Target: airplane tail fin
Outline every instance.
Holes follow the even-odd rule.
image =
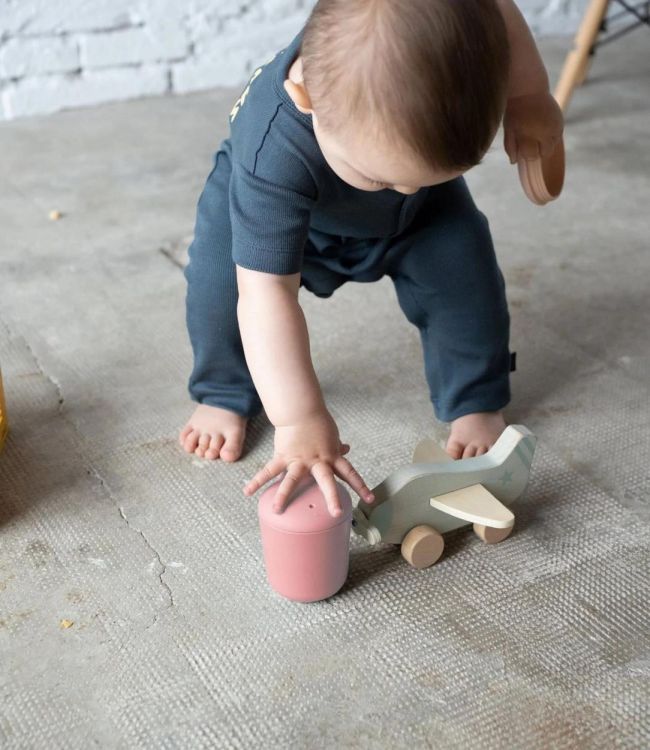
[[[499,438],[488,454],[494,461],[497,469],[488,480],[482,480],[482,484],[500,500],[505,503],[514,501],[525,491],[528,481],[536,445],[536,438],[524,425],[509,425]]]

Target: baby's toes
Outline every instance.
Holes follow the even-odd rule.
[[[456,440],[448,440],[446,447],[446,452],[455,460],[460,459],[463,453],[464,445]]]
[[[202,433],[199,438],[197,447],[195,451],[196,455],[202,458],[204,455],[209,445],[212,436],[208,433]]]
[[[199,431],[192,428],[190,432],[186,436],[183,445],[184,450],[189,453],[191,453],[195,451],[198,441],[200,435]]]
[[[220,449],[223,444],[224,440],[223,435],[219,434],[212,434],[209,446],[205,453],[205,458],[207,459],[214,460],[218,458]]]
[[[226,436],[225,442],[220,451],[220,455],[222,459],[228,462],[236,461],[241,454],[243,446],[244,436],[244,432],[237,432]]]
[[[179,433],[179,442],[181,446],[183,446],[187,438],[194,429],[189,422]]]
[[[477,445],[473,443],[469,443],[465,448],[462,455],[462,459],[470,458],[475,456],[477,451]]]

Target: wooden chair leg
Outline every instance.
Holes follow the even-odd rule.
[[[567,55],[554,95],[562,110],[566,110],[574,89],[576,85],[580,85],[586,76],[590,62],[589,58],[591,49],[596,41],[609,4],[609,0],[591,0],[575,38],[573,50]]]
[[[576,86],[581,86],[585,81],[588,75],[594,55],[590,53],[585,60],[581,68],[578,72],[578,74],[576,82]]]

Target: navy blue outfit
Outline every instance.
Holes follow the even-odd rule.
[[[463,177],[407,195],[392,190],[366,191],[349,186],[328,166],[315,138],[310,117],[298,111],[282,85],[300,48],[302,29],[288,47],[256,71],[230,114],[230,136],[222,141],[198,203],[194,238],[189,250],[190,261],[187,267],[187,323],[194,354],[194,365],[189,384],[190,397],[199,403],[222,407],[250,418],[263,409],[246,363],[237,320],[236,266],[274,274],[301,273],[301,285],[319,297],[328,297],[346,281],[373,282],[388,274],[395,286],[399,304],[408,320],[419,329],[430,396],[437,417],[445,422],[476,411],[493,411],[504,407],[510,399],[509,317],[502,274],[498,268],[487,220],[474,204]]]

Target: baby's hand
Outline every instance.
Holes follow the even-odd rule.
[[[274,444],[275,452],[273,458],[244,486],[244,493],[249,496],[286,469],[286,474],[279,485],[274,500],[274,510],[279,513],[286,504],[288,498],[300,480],[309,472],[313,475],[324,495],[331,516],[339,516],[342,512],[334,478],[335,474],[346,482],[369,504],[375,498],[358,473],[343,455],[350,450],[350,445],[340,443],[337,425],[327,410],[311,415],[299,424],[276,427]]]
[[[563,128],[563,117],[561,109],[548,91],[543,93],[527,94],[509,99],[504,118],[504,146],[512,165],[521,159],[528,160],[546,156],[551,153],[562,136]]]

